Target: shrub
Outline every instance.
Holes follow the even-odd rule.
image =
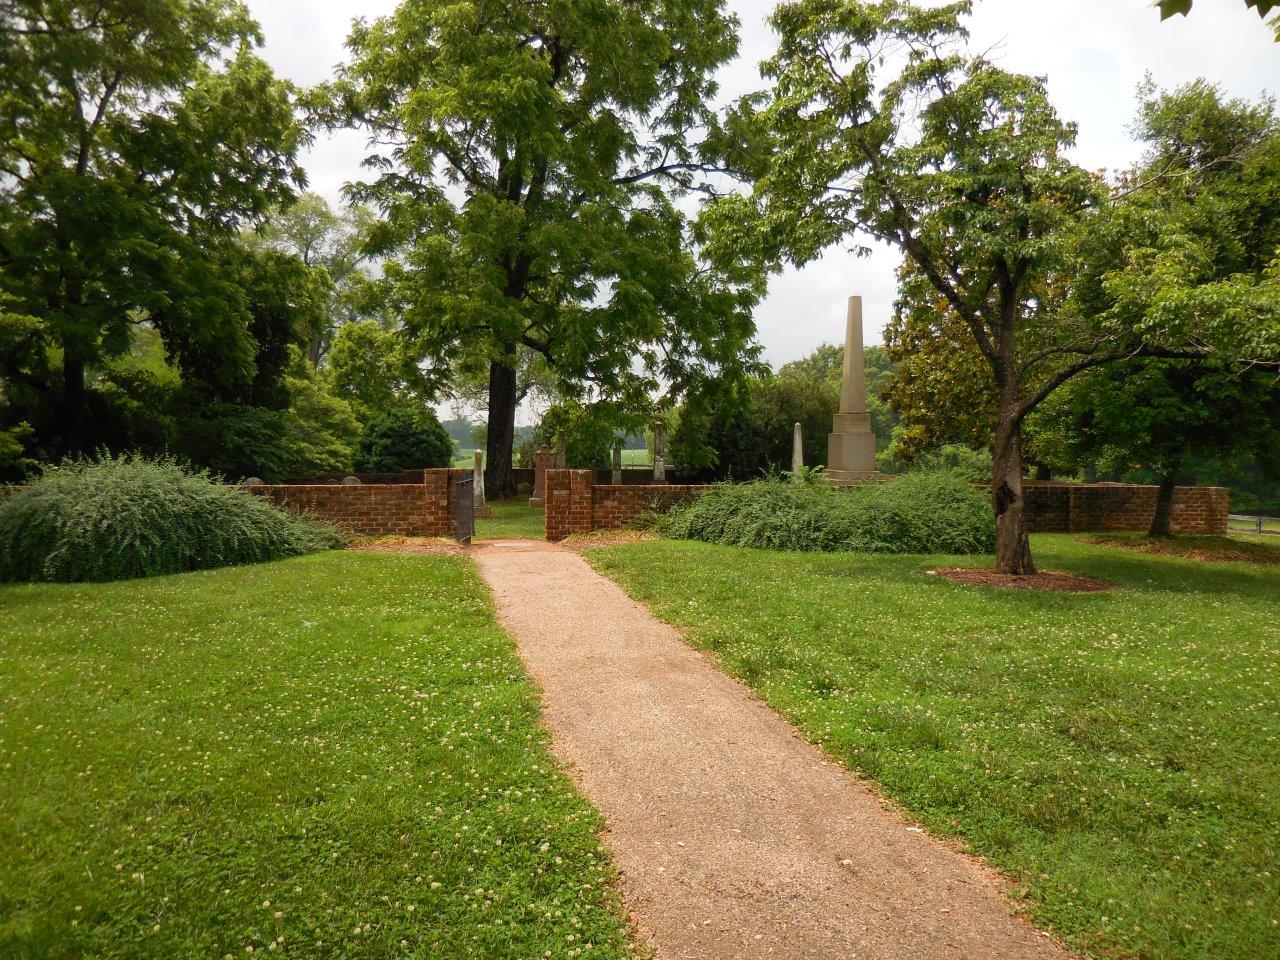
[[[39,479],[0,503],[0,581],[99,581],[134,578],[276,559],[341,546],[342,540],[331,527],[284,513],[244,490],[214,483],[207,473],[188,473],[171,461],[124,457],[70,463],[47,470]]]
[[[832,488],[822,482],[796,484],[780,479],[768,479],[746,484],[717,484],[692,503],[679,504],[652,519],[651,526],[665,536],[724,544],[786,550],[974,554],[994,550],[994,523],[985,493],[962,479],[946,473],[918,473],[883,483],[871,483],[847,489]]]
[[[404,470],[446,467],[451,464],[453,453],[453,442],[447,431],[431,411],[392,409],[377,416],[367,425],[360,440],[355,462],[356,469],[361,472],[391,472]]]

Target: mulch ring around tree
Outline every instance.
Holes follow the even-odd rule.
[[[1101,592],[1113,589],[1115,585],[1108,581],[1096,578],[1067,573],[1047,572],[1025,575],[1004,574],[988,568],[936,568],[926,572],[957,582],[971,585],[1004,589],[1051,591],[1077,593]]]

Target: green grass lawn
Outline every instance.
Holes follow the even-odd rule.
[[[1033,917],[1096,955],[1120,958],[1280,958],[1280,566],[1213,564],[1080,544],[1060,535],[1034,538],[1042,567],[1102,577],[1120,585],[1113,593],[1078,595],[996,591],[950,583],[924,573],[931,562],[982,563],[980,559],[794,554],[669,541],[640,542],[590,551],[589,559],[704,647],[837,758],[863,773],[937,834],[964,836],[970,847],[1013,875]]]
[[[530,507],[528,496],[489,503],[492,513],[491,518],[477,517],[475,539],[515,539],[522,538],[545,539],[545,516],[543,510]]]
[[[292,957],[621,957],[628,951],[610,867],[595,838],[601,822],[551,763],[534,694],[468,560],[338,552],[267,564],[121,583],[0,587],[0,955],[6,958]]]

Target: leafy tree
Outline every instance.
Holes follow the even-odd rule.
[[[356,462],[356,469],[363,472],[392,472],[405,470],[448,467],[452,459],[453,443],[433,412],[397,408],[381,413],[366,426],[360,439]]]
[[[285,475],[287,479],[297,479],[315,475],[349,471],[352,467],[355,447],[361,435],[361,428],[350,403],[330,393],[304,354],[295,346],[286,380],[290,403],[283,424],[281,442],[286,454]]]
[[[864,377],[867,407],[878,450],[885,450],[892,440],[900,419],[885,398],[897,366],[884,347],[871,346],[864,349]],[[822,344],[805,358],[782,365],[777,374],[783,377],[794,377],[827,384],[835,390],[837,405],[843,377],[843,347],[832,344]]]
[[[436,381],[420,368],[397,331],[386,329],[374,320],[359,320],[342,325],[334,336],[326,371],[335,395],[349,402],[362,423],[366,423],[383,412],[402,407],[427,409],[437,389]]]
[[[1280,420],[1280,380],[1274,372],[1257,369],[1239,371],[1222,362],[1142,359],[1093,370],[1069,384],[1051,405],[1067,423],[1068,452],[1078,461],[1095,462],[1103,472],[1122,473],[1141,465],[1155,474],[1159,487],[1157,506],[1149,534],[1156,537],[1170,536],[1174,488],[1182,478],[1195,476],[1202,465],[1260,463],[1280,472],[1280,436],[1274,427]]]
[[[386,219],[372,234],[372,249],[389,258],[382,287],[390,309],[402,315],[420,354],[487,369],[487,487],[493,496],[510,490],[518,365],[524,348],[546,359],[567,397],[581,397],[586,387],[614,403],[639,410],[662,388],[674,398],[742,367],[752,329],[749,308],[758,293],[753,276],[700,263],[689,226],[672,197],[691,185],[698,162],[691,134],[708,121],[715,72],[736,50],[735,24],[719,0],[527,0],[442,0],[431,3],[404,2],[391,16],[356,25],[348,39],[351,59],[330,87],[321,112],[332,123],[351,123],[367,130],[380,147],[368,160],[378,179],[351,187],[352,198],[385,211]]]
[[[261,244],[296,257],[308,267],[323,269],[330,283],[325,309],[316,323],[306,330],[307,355],[313,366],[319,366],[326,356],[336,330],[345,323],[364,317],[368,311],[364,285],[368,278],[364,268],[367,258],[363,248],[374,221],[373,212],[362,206],[346,206],[335,212],[324,198],[314,193],[304,193],[296,201],[273,212],[252,237]]]
[[[1122,306],[1112,310],[1061,310],[1065,277],[1072,274],[1083,220],[1107,198],[1099,180],[1064,159],[1076,129],[1058,118],[1040,80],[1003,71],[965,51],[961,18],[970,11],[967,1],[927,9],[902,0],[871,3],[794,0],[777,8],[770,22],[780,35],[779,51],[762,68],[773,89],[746,99],[726,123],[722,151],[755,181],[752,193],[724,198],[711,211],[721,250],[804,264],[832,244],[870,237],[899,247],[910,265],[900,288],[900,309],[940,299],[945,311],[914,311],[920,338],[949,341],[957,328],[986,366],[994,415],[992,502],[997,522],[997,570],[1017,574],[1034,572],[1022,499],[1024,421],[1053,391],[1082,370],[1149,350],[1195,354],[1217,349],[1249,351],[1260,347],[1254,333],[1275,320],[1275,277],[1233,277],[1220,283],[1175,268],[1184,253],[1171,245],[1157,253],[1132,255],[1145,269],[1113,278],[1125,287]],[[1157,292],[1141,279],[1171,276],[1174,281]],[[1209,310],[1210,304],[1231,305],[1226,313]]]
[[[805,464],[812,467],[826,463],[827,439],[839,401],[839,380],[813,379],[790,372],[749,377],[744,383],[736,403],[717,403],[710,411],[686,407],[670,438],[672,458],[678,463],[709,470],[718,479],[748,480],[791,468],[794,423],[802,423]]]
[[[1155,4],[1160,10],[1161,20],[1165,20],[1175,15],[1189,16],[1193,6],[1193,0],[1156,0]],[[1276,0],[1244,0],[1245,6],[1256,11],[1261,19],[1265,19],[1277,5]],[[1280,41],[1280,18],[1273,18],[1270,25],[1275,32],[1277,41]]]
[[[62,447],[74,453],[93,441],[85,432],[87,370],[128,348],[130,328],[145,318],[159,330],[180,367],[213,372],[223,388],[254,380],[255,335],[239,287],[234,241],[241,228],[258,220],[271,205],[286,201],[304,178],[294,158],[305,137],[295,119],[291,91],[253,51],[260,34],[242,5],[232,0],[105,0],[88,6],[75,0],[6,0],[0,32],[0,176],[0,274],[19,311],[45,320],[48,353],[37,366],[58,363],[61,383],[47,384],[44,393],[56,391]]]

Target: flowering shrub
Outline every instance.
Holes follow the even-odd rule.
[[[95,461],[80,461],[49,469],[37,481],[0,503],[0,581],[101,581],[134,578],[276,559],[341,546],[341,538],[331,527],[284,513],[241,489],[216,483],[204,472],[189,473],[171,461],[133,457],[105,458]]]

